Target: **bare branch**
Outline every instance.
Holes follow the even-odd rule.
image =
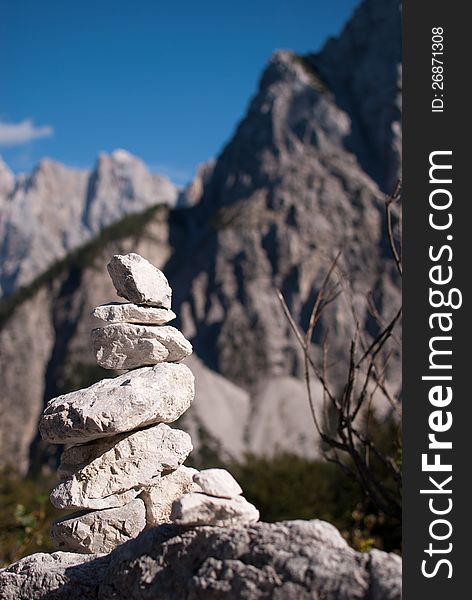
[[[402,275],[402,263],[401,258],[398,252],[394,238],[392,219],[392,204],[398,200],[401,188],[401,183],[402,182],[398,181],[395,188],[393,192],[386,200],[385,205],[386,209],[387,229],[387,233],[391,252],[395,262],[398,271],[401,277]]]

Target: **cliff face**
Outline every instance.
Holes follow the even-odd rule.
[[[370,317],[366,309],[365,295],[372,293],[379,309],[390,315],[400,302],[398,283],[387,248],[382,190],[392,191],[400,170],[400,96],[397,84],[400,60],[400,4],[391,0],[363,2],[339,38],[330,41],[319,54],[300,57],[288,52],[276,52],[262,76],[259,88],[235,134],[218,159],[193,209],[172,216],[185,232],[184,238],[171,240],[175,248],[166,272],[175,280],[177,308],[182,317],[184,330],[194,338],[197,353],[214,369],[246,388],[255,389],[263,378],[299,374],[302,368],[299,351],[275,295],[275,287],[282,290],[298,323],[305,329],[311,305],[333,257],[342,250],[342,268],[353,292],[360,322],[368,332]],[[330,323],[330,343],[334,360],[341,360],[351,338],[353,323],[345,302],[329,308],[318,330],[320,340]]]
[[[336,103],[351,116],[352,128],[351,133],[345,144],[355,153],[362,167],[384,192],[391,193],[401,171],[401,55],[402,51],[401,20],[401,5],[399,1],[379,0],[365,0],[356,11],[339,38],[330,39],[319,54],[308,55],[306,59],[319,73],[336,97]]]
[[[4,303],[0,342],[1,373],[1,455],[26,468],[31,454],[39,464],[47,460],[49,451],[35,439],[36,421],[45,400],[63,391],[81,387],[106,375],[94,367],[88,344],[92,307],[115,297],[104,268],[112,253],[136,252],[166,272],[175,293],[173,306],[181,318],[181,328],[194,345],[197,392],[193,415],[186,425],[202,450],[239,457],[245,449],[268,454],[280,448],[315,456],[318,451],[300,376],[304,368],[301,353],[275,295],[276,287],[282,291],[298,324],[305,329],[314,298],[335,254],[342,250],[340,265],[345,286],[353,291],[328,307],[315,334],[314,352],[319,354],[319,342],[328,333],[331,360],[337,365],[334,375],[343,373],[354,323],[350,305],[354,305],[366,337],[377,333],[365,300],[370,293],[378,310],[388,317],[400,304],[399,283],[386,239],[382,190],[389,190],[399,171],[399,93],[396,85],[399,67],[400,6],[397,0],[365,0],[338,40],[331,40],[318,55],[301,56],[278,51],[269,62],[244,119],[215,163],[204,167],[191,187],[179,197],[178,209],[156,208],[126,219],[96,235],[118,213],[173,200],[176,190],[156,191],[154,178],[143,169],[122,166],[122,153],[99,160],[95,175],[77,174],[59,166],[43,197],[59,198],[62,179],[78,198],[86,198],[76,216],[89,233],[89,247],[53,268],[25,292]],[[13,286],[42,268],[30,261],[33,246],[50,240],[53,246],[43,266],[79,242],[76,232],[55,228],[53,216],[45,216],[41,227],[37,216],[31,223],[31,241],[24,232],[7,234],[4,286]],[[11,223],[13,210],[11,177],[0,169],[0,190],[9,190],[7,213],[2,199],[0,223]],[[28,238],[28,250],[15,275],[16,249]],[[388,378],[398,385],[399,356],[394,354]],[[79,210],[67,202],[64,211]],[[46,250],[33,252],[43,260]],[[29,184],[32,190],[40,189],[38,182]],[[314,397],[322,398],[318,386]]]
[[[175,204],[178,191],[166,178],[150,173],[142,162],[123,150],[118,150],[109,155],[101,154],[92,172],[75,170],[48,159],[42,160],[32,174],[14,177],[4,164],[0,163],[0,295],[8,296],[18,287],[29,283],[52,264],[72,250],[92,239],[105,227],[119,220],[127,214],[139,212],[158,203]]]
[[[98,322],[91,315],[92,307],[118,298],[106,270],[106,265],[112,255],[137,252],[145,256],[157,267],[164,268],[170,256],[168,208],[160,206],[138,216],[130,216],[116,225],[104,230],[101,236],[63,263],[59,263],[38,282],[23,291],[21,299],[5,305],[0,328],[0,363],[6,367],[0,370],[0,424],[0,454],[4,463],[12,462],[23,471],[55,463],[57,448],[40,441],[37,429],[38,419],[46,400],[61,393],[86,386],[101,378],[116,374],[98,367],[89,345],[89,332]],[[246,392],[207,368],[195,357],[190,357],[188,363],[196,377],[196,402],[183,420],[182,427],[192,433],[196,447],[203,451],[217,453],[220,457],[241,456],[246,448],[244,436],[249,413],[249,397]]]

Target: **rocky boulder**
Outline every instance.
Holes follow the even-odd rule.
[[[0,593],[2,600],[94,600],[116,600],[122,598],[166,600],[257,600],[261,599],[286,600],[401,600],[401,558],[375,550],[368,553],[359,553],[350,548],[337,530],[326,522],[313,520],[221,528],[206,527],[188,528],[172,525],[165,525],[145,531],[135,539],[119,547],[107,556],[56,552],[52,554],[34,554],[0,571]]]

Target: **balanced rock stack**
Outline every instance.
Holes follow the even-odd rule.
[[[258,510],[240,496],[241,490],[230,474],[223,470],[213,469],[200,472],[182,465],[192,449],[191,438],[187,433],[165,425],[178,419],[189,407],[194,397],[194,378],[187,366],[178,362],[192,353],[192,346],[176,328],[166,324],[176,317],[171,308],[171,289],[163,273],[137,254],[115,255],[107,268],[119,296],[124,297],[129,302],[101,305],[93,311],[94,316],[108,323],[91,331],[92,345],[98,364],[105,368],[128,371],[114,378],[106,378],[88,387],[50,400],[39,423],[43,440],[66,445],[58,471],[59,482],[50,495],[53,505],[62,509],[81,509],[53,525],[52,536],[59,548],[76,552],[105,553],[149,527],[174,521],[183,525],[219,525],[256,522],[259,516]]]

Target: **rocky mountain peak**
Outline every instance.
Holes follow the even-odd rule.
[[[177,206],[181,208],[194,206],[200,202],[202,198],[205,186],[210,180],[216,162],[213,158],[205,162],[198,165],[196,173],[193,180],[182,190],[178,197]]]
[[[194,337],[196,351],[206,364],[245,389],[255,390],[266,377],[298,375],[301,371],[300,355],[275,296],[275,287],[283,291],[296,320],[303,328],[326,268],[338,251],[343,250],[343,269],[360,300],[360,318],[368,329],[369,317],[365,298],[370,292],[381,298],[384,306],[395,306],[399,299],[396,275],[384,253],[386,245],[381,192],[398,176],[400,158],[396,126],[399,122],[399,95],[396,85],[399,60],[400,16],[398,0],[382,0],[377,7],[369,0],[357,10],[350,25],[317,55],[300,56],[285,50],[275,52],[265,70],[247,112],[220,156],[204,185],[198,206],[179,218],[195,237],[188,247],[178,241],[167,270],[178,278],[176,299],[186,327]],[[340,365],[354,324],[344,305],[339,305],[326,315],[336,338],[331,347]],[[189,268],[187,252],[193,257]]]
[[[111,155],[103,153],[99,155],[95,167],[90,176],[83,216],[83,224],[95,233],[115,220],[117,216],[132,212],[138,212],[152,205],[162,204],[175,205],[178,193],[174,185],[165,177],[153,175],[142,161],[124,150],[115,150]]]
[[[269,454],[279,449],[317,455],[305,394],[302,354],[275,293],[280,289],[297,325],[305,331],[313,303],[334,256],[343,251],[338,265],[351,296],[330,304],[317,325],[312,348],[315,359],[321,355],[320,341],[328,331],[331,362],[338,367],[339,382],[345,373],[346,353],[355,327],[352,304],[366,340],[376,335],[370,300],[387,320],[401,303],[397,270],[389,254],[384,221],[383,193],[399,173],[400,93],[398,86],[400,23],[399,0],[365,0],[341,35],[317,54],[299,56],[288,51],[276,51],[265,70],[247,112],[216,161],[202,168],[194,183],[179,195],[179,210],[146,212],[136,228],[123,227],[108,245],[91,246],[95,256],[64,270],[13,311],[0,334],[0,359],[10,368],[0,375],[1,401],[13,407],[10,423],[28,422],[19,432],[5,424],[8,444],[26,466],[30,447],[35,458],[41,456],[32,440],[43,402],[55,394],[92,383],[91,358],[87,352],[90,309],[111,296],[99,268],[105,254],[137,252],[164,271],[174,291],[174,306],[179,318],[177,325],[194,344],[197,388],[205,389],[186,428],[222,455],[239,457],[247,450]],[[85,174],[78,184],[47,195],[17,182],[18,191],[0,214],[2,285],[8,293],[78,245],[95,239],[101,228],[132,212],[137,212],[162,201],[172,205],[178,191],[123,151],[100,156],[93,171]],[[399,385],[399,357],[393,349],[387,379]],[[34,342],[34,365],[18,358],[18,344],[28,353]]]
[[[17,193],[28,203],[27,197],[31,199],[31,195],[38,196],[46,196],[55,199],[59,196],[63,195],[65,190],[82,186],[86,176],[86,171],[82,170],[72,169],[57,161],[47,158],[42,158],[29,176],[27,176],[23,182],[19,182]],[[37,206],[37,210],[41,211],[45,207]]]
[[[353,127],[351,138],[347,140],[346,147],[357,155],[363,167],[384,192],[390,192],[399,176],[401,161],[401,0],[364,0],[356,10],[339,37],[331,38],[318,54],[307,55],[305,59],[320,75],[335,96],[337,104],[351,116]]]
[[[10,194],[14,188],[15,180],[14,174],[0,156],[0,202]]]
[[[112,173],[118,176],[121,173],[133,176],[134,173],[138,172],[142,173],[147,172],[147,168],[142,160],[123,149],[118,149],[111,152],[110,154],[103,152],[99,153],[94,169],[94,171],[105,174],[108,173]]]
[[[8,204],[0,205],[0,295],[9,295],[19,286],[26,284],[60,258],[98,234],[101,230],[128,214],[140,212],[151,206],[161,204],[172,206],[176,203],[178,190],[167,178],[151,173],[143,162],[124,150],[117,150],[110,154],[101,153],[92,171],[73,169],[48,158],[42,159],[31,174],[15,177],[4,163],[0,163],[0,198],[10,195]]]

